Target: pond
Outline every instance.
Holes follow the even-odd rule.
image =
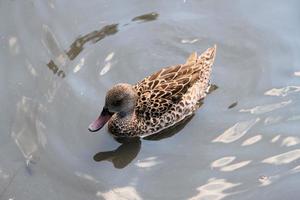
[[[0,121],[0,200],[26,200],[53,199],[63,200],[102,199],[158,200],[163,199],[181,200],[260,199],[276,200],[287,199],[299,199],[300,171],[300,24],[299,1],[219,1],[215,0],[117,1],[98,0],[84,1],[29,0],[23,1],[10,0],[0,2],[0,93],[1,112]],[[122,145],[113,139],[105,127],[95,134],[88,132],[88,125],[99,113],[104,103],[106,91],[116,83],[135,83],[165,66],[184,63],[189,54],[195,51],[200,53],[214,44],[218,46],[211,82],[219,87],[205,98],[204,103],[187,124],[166,137],[148,140],[144,139]]]

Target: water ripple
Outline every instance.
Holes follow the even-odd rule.
[[[81,58],[79,63],[77,64],[73,70],[74,73],[78,73],[76,72],[80,71],[80,69],[84,66],[85,60],[85,58]]]
[[[271,139],[271,143],[275,143],[276,142],[280,139],[281,135],[277,135]]]
[[[198,194],[188,199],[189,200],[218,200],[222,199],[227,196],[231,194],[229,193],[225,193],[224,191],[231,188],[232,188],[242,184],[240,183],[233,183],[229,182],[225,179],[216,179],[212,178],[211,180],[210,178],[206,184],[199,187],[196,189],[200,192]]]
[[[257,106],[253,108],[249,109],[241,109],[240,112],[250,112],[252,114],[256,114],[256,115],[265,113],[269,112],[285,107],[293,102],[291,101],[293,100],[287,100],[289,101],[285,101],[278,103],[272,104],[260,106]]]
[[[281,144],[281,146],[285,146],[288,147],[296,145],[300,143],[300,139],[297,137],[293,137],[289,136],[291,137],[287,137],[284,139],[283,140]]]
[[[128,187],[116,188],[113,189],[108,191],[109,192],[103,192],[105,193],[98,191],[96,195],[96,196],[101,197],[106,200],[118,199],[119,200],[127,200],[131,199],[138,200],[142,200],[142,199],[136,190],[136,189],[130,186],[126,186]]]
[[[226,156],[228,157],[224,157],[214,161],[213,163],[212,161],[211,167],[213,168],[217,168],[222,167],[229,164],[230,163],[236,159],[236,157],[234,156]]]
[[[265,163],[277,165],[280,165],[290,163],[300,158],[300,149],[296,149],[282,154],[276,155],[265,159],[261,162]]]
[[[300,92],[300,86],[286,86],[288,87],[280,88],[274,88],[265,92],[265,95],[272,96],[281,96],[283,97],[288,95],[289,94],[293,93]]]
[[[143,160],[139,160],[134,164],[138,167],[143,168],[149,168],[154,166],[160,163],[159,160],[158,162],[156,157],[150,157],[148,158],[147,158]]]
[[[192,44],[198,42],[199,39],[197,38],[193,38],[195,39],[183,39],[182,38],[181,43],[186,44],[187,43],[188,44]]]
[[[294,72],[295,77],[296,76],[300,76],[300,71],[296,72]]]
[[[243,161],[238,163],[232,164],[221,168],[220,171],[228,172],[230,171],[234,171],[247,165],[251,163],[253,161],[249,160],[246,160],[248,161]]]
[[[19,54],[20,50],[20,47],[19,42],[17,37],[13,36],[11,36],[8,41],[10,52],[12,55],[16,55]]]
[[[256,143],[262,139],[262,135],[257,135],[255,136],[254,136],[250,138],[249,138],[243,142],[241,146],[245,146],[252,145]]]
[[[214,142],[218,142],[229,143],[233,142],[237,140],[243,136],[259,121],[260,121],[260,118],[255,118],[257,119],[254,119],[242,122],[239,122],[234,125],[228,129],[222,134],[212,141]]]

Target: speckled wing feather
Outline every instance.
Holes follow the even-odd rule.
[[[159,117],[168,111],[175,104],[179,102],[184,95],[192,85],[199,81],[207,88],[209,83],[209,78],[215,54],[215,48],[210,48],[198,57],[196,53],[191,54],[187,60],[185,64],[177,65],[169,67],[164,68],[157,72],[147,77],[135,85],[135,88],[139,97],[137,102],[136,111],[137,115],[146,118],[146,120],[154,117]]]

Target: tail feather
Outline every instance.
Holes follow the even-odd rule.
[[[198,57],[197,54],[197,52],[193,52],[188,58],[185,64],[188,64],[196,61]]]
[[[208,49],[199,56],[196,62],[196,64],[200,69],[200,71],[199,76],[200,76],[199,80],[206,88],[209,86],[210,76],[212,69],[212,65],[213,65],[216,54],[216,45],[214,45],[214,47]]]

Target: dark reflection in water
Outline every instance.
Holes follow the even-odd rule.
[[[60,69],[59,68],[54,62],[55,61],[51,60],[50,61],[47,65],[50,70],[55,74],[60,77],[63,78],[66,76],[64,71]]]
[[[236,102],[232,103],[232,104],[228,106],[228,109],[231,109],[237,106],[238,102]]]
[[[67,55],[71,61],[72,60],[75,59],[83,49],[84,45],[88,42],[91,41],[94,43],[96,43],[101,40],[108,36],[112,35],[118,32],[118,24],[110,24],[112,25],[107,25],[105,26],[101,29],[97,31],[94,31],[83,36],[78,38],[71,44],[70,49],[67,53]]]
[[[158,18],[159,14],[155,12],[151,12],[153,13],[150,13],[138,16],[133,18],[132,21],[137,21],[146,22],[156,20]]]
[[[66,53],[66,54],[70,60],[74,60],[80,53],[84,48],[84,46],[87,42],[91,41],[95,43],[103,39],[107,36],[113,35],[114,34],[118,32],[118,24],[110,24],[112,25],[107,25],[105,26],[101,29],[97,31],[94,31],[76,39],[71,45],[69,50]],[[63,78],[66,76],[64,71],[60,69],[59,68],[54,62],[55,61],[51,60],[50,61],[47,65],[50,70],[54,72],[53,73],[58,75],[59,77]]]
[[[215,84],[211,84],[210,88],[209,86],[208,94],[209,94],[218,89],[219,87],[216,85]]]
[[[139,139],[135,139],[128,142],[124,143],[117,148],[117,149],[112,151],[102,152],[97,153],[94,157],[94,160],[98,162],[106,160],[112,162],[115,168],[121,169],[125,167],[136,157],[140,150],[141,146],[141,142]]]
[[[29,175],[33,175],[33,172],[32,165],[35,165],[36,163],[36,161],[32,160],[28,159],[30,160],[26,160],[26,164],[25,168],[27,172]]]
[[[119,24],[111,24],[105,26],[99,30],[96,30],[78,38],[71,44],[70,48],[66,53],[66,54],[69,59],[69,60],[73,60],[81,53],[84,48],[84,45],[90,41],[93,43],[96,43],[108,36],[114,35],[115,34],[119,31],[118,26],[119,28]],[[134,21],[147,22],[155,20],[158,18],[159,14],[154,12],[152,12],[146,14],[135,17],[131,20]],[[50,70],[55,74],[60,77],[63,78],[66,76],[65,72],[57,66],[53,60],[52,61],[51,59],[47,65]],[[127,23],[122,26],[126,26],[130,24],[131,23]]]

